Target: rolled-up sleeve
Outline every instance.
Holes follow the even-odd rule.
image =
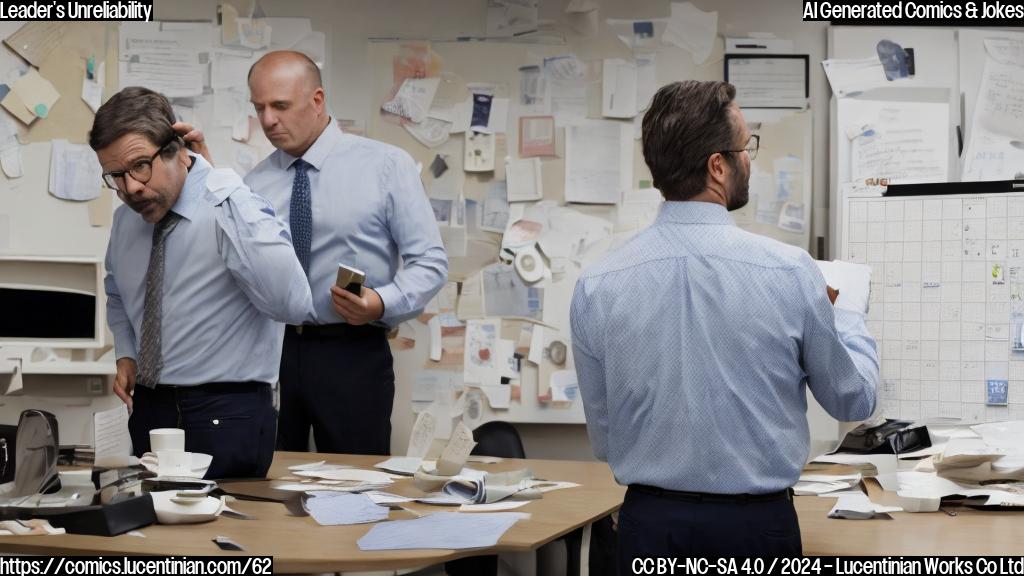
[[[218,207],[217,214],[218,227],[217,231],[218,247],[223,260],[240,287],[256,308],[275,321],[292,324],[301,324],[312,318],[312,299],[308,280],[296,256],[287,230],[277,218],[269,202],[246,188],[235,189]]]
[[[879,361],[875,341],[868,332],[864,315],[854,311],[834,308],[828,299],[824,277],[808,256],[806,264],[798,270],[800,292],[805,304],[804,331],[802,342],[802,358],[808,384],[815,398],[830,415],[839,420],[852,421],[866,419],[874,412],[879,378]]]
[[[105,271],[104,286],[106,297],[106,308],[107,322],[114,339],[115,354],[116,359],[127,358],[136,359],[137,354],[136,347],[135,333],[127,313],[115,279],[112,252],[115,239],[112,234],[111,240],[108,244],[105,260]]]
[[[394,155],[389,166],[390,172],[384,176],[387,193],[387,216],[390,231],[403,264],[390,283],[372,288],[380,295],[384,306],[383,323],[393,326],[419,314],[429,301],[447,281],[448,260],[434,216],[418,173],[411,157],[404,153]]]

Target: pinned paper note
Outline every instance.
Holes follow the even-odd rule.
[[[22,176],[23,172],[20,146],[15,145],[2,150],[0,150],[0,167],[8,178],[18,178]]]
[[[105,77],[105,61],[95,69],[91,79],[89,73],[83,79],[82,92],[81,97],[93,112],[97,112],[102,102],[103,84]]]
[[[28,73],[17,80],[11,88],[11,95],[17,96],[20,101],[31,113],[34,117],[43,118],[49,115],[50,111],[61,96],[52,83],[41,75],[34,69],[30,69]]]
[[[440,82],[440,78],[407,78],[403,82],[395,97],[381,106],[384,111],[406,118],[418,123],[424,120],[437,91]]]

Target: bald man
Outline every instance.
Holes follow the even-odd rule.
[[[244,181],[256,192],[269,200],[280,218],[289,225],[296,253],[306,272],[313,295],[314,314],[306,324],[287,326],[280,372],[281,396],[277,446],[283,450],[306,451],[311,428],[318,452],[389,454],[394,381],[392,357],[386,338],[387,329],[417,315],[447,280],[447,258],[429,202],[413,160],[404,150],[373,140],[342,133],[327,111],[320,72],[314,62],[300,52],[280,51],[266,54],[249,71],[251,101],[267,138],[277,149],[250,172]],[[360,296],[335,286],[339,263],[365,272],[366,279]]]

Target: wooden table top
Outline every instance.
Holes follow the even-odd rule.
[[[256,521],[221,517],[210,523],[187,525],[153,525],[140,530],[145,538],[126,535],[107,537],[77,535],[0,537],[0,552],[49,555],[136,554],[182,556],[215,555],[224,556],[274,555],[274,571],[305,573],[392,569],[431,565],[462,557],[487,553],[529,551],[615,511],[621,505],[625,489],[617,485],[606,463],[544,460],[506,460],[496,464],[469,464],[474,468],[490,472],[530,468],[538,478],[579,483],[580,487],[548,492],[540,499],[514,510],[532,514],[531,519],[517,522],[494,547],[461,551],[439,550],[359,551],[356,542],[373,525],[319,526],[313,518],[288,516],[282,504],[270,502],[235,501],[231,508],[258,517]],[[321,460],[369,469],[385,457],[277,452],[268,478],[278,478],[288,474],[287,466]],[[222,552],[211,540],[218,536],[227,536],[244,547],[244,552]],[[409,479],[400,479],[386,491],[408,495],[421,495]],[[392,510],[388,519],[406,519],[416,517],[405,510]],[[418,510],[452,509],[448,507],[413,505]]]
[[[827,514],[835,504],[836,499],[813,496],[803,496],[795,498],[805,555],[850,556],[877,556],[958,555],[963,556],[986,555],[1020,555],[1024,549],[1024,513],[1013,511],[977,510],[961,506],[943,507],[956,513],[955,517],[942,512],[914,513],[897,512],[891,514],[893,520],[844,520],[827,518]],[[871,501],[894,506],[899,506],[895,493],[884,493],[874,480],[869,479],[865,481]]]

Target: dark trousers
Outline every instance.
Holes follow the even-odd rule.
[[[300,335],[294,326],[286,328],[280,374],[280,410],[278,432],[278,449],[293,451],[307,451],[309,434],[312,427],[317,452],[390,455],[391,415],[394,393],[393,360],[385,330],[375,326],[332,325],[325,327],[304,327]]]
[[[637,557],[752,557],[801,556],[802,546],[797,516],[791,497],[763,502],[742,502],[708,501],[678,498],[666,495],[660,496],[641,491],[631,486],[627,492],[619,517],[619,574],[632,574],[632,560]]]
[[[128,424],[135,455],[139,456],[150,450],[149,430],[156,428],[182,428],[185,432],[185,451],[209,454],[213,459],[205,477],[210,479],[225,478],[264,478],[272,461],[275,442],[276,418],[271,387],[268,383],[239,382],[235,383],[216,383],[185,387],[160,385],[153,389],[138,385],[134,388],[133,410]]]

